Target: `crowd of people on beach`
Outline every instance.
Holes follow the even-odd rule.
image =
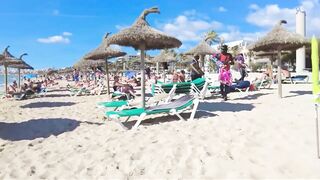
[[[47,77],[43,77],[41,76],[40,78],[36,79],[23,78],[23,80],[20,87],[15,79],[7,88],[7,94],[2,98],[7,98],[16,97],[20,99],[24,99],[23,98],[28,96],[29,95],[37,94],[46,91],[46,90],[47,87],[57,85],[58,83],[53,78]]]
[[[228,52],[228,45],[221,45],[220,52],[211,55],[210,60],[215,64],[218,69],[218,80],[220,84],[220,94],[224,101],[228,100],[228,93],[230,93],[232,84],[244,81],[248,74],[246,69],[248,67],[244,60],[243,54],[239,54],[234,57]],[[198,78],[204,77],[205,73],[203,67],[200,67],[200,56],[196,53],[192,59],[187,72],[183,69],[174,69],[170,71],[166,70],[167,73],[157,74],[149,67],[145,67],[145,72],[147,84],[158,83],[160,82],[165,83],[177,83],[189,81],[192,81]],[[52,76],[56,79],[64,79],[68,81],[73,82],[71,86],[70,82],[67,87],[78,88],[83,88],[91,92],[89,94],[100,94],[102,89],[106,88],[105,82],[106,80],[105,72],[100,68],[93,68],[90,70],[85,72],[75,68],[72,72],[62,75]],[[127,94],[131,97],[136,97],[135,87],[141,86],[141,74],[132,71],[127,77],[124,73],[110,73],[109,79],[111,90],[115,92]],[[8,93],[6,97],[12,97],[17,94],[26,93],[31,94],[38,93],[50,85],[55,84],[54,80],[46,75],[37,79],[24,79],[20,89],[15,80],[8,88]],[[267,68],[266,72],[262,73],[261,77],[252,81],[260,81],[266,79],[272,79],[275,84],[277,80],[276,75],[273,75],[271,68]],[[234,80],[231,71],[231,64],[239,72],[240,78]],[[290,77],[290,71],[283,69],[282,72],[285,77]]]

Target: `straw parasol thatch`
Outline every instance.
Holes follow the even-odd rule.
[[[107,41],[107,38],[110,33],[107,33],[104,37],[99,47],[85,55],[84,58],[86,60],[98,60],[105,59],[105,62],[110,58],[118,57],[126,55],[126,53],[124,52],[119,51],[111,49]],[[105,64],[106,73],[107,85],[107,94],[110,94],[109,77],[108,67],[108,63],[106,63]]]
[[[20,89],[21,85],[21,79],[20,75],[21,73],[21,69],[29,69],[33,70],[34,68],[28,64],[23,60],[22,61],[22,57],[27,55],[29,54],[25,53],[21,55],[20,56],[18,59],[20,62],[19,64],[12,64],[8,65],[8,67],[13,68],[17,68],[18,70],[18,86]]]
[[[204,40],[203,39],[200,43],[193,48],[184,53],[184,54],[191,55],[199,55],[200,57],[201,67],[205,66],[204,65],[204,56],[207,55],[211,55],[215,53],[215,50]]]
[[[162,50],[159,55],[155,56],[152,60],[154,62],[171,62],[176,61],[176,58],[173,52],[166,50]]]
[[[152,60],[154,62],[156,62],[156,71],[158,75],[159,73],[159,62],[162,63],[160,62],[164,63],[162,62],[168,62],[166,63],[176,61],[177,58],[176,57],[174,53],[175,52],[170,51],[166,49],[167,50],[162,50],[159,55],[155,56]]]
[[[98,60],[86,60],[82,58],[83,59],[81,59],[74,64],[73,67],[80,69],[83,69],[89,67],[100,67],[105,66],[106,62],[106,61],[102,59]]]
[[[145,107],[145,78],[144,61],[145,55],[144,51],[147,50],[158,49],[171,48],[180,47],[182,43],[177,39],[173,37],[164,34],[164,33],[149,26],[148,22],[146,20],[146,16],[151,13],[160,13],[158,8],[154,7],[149,9],[144,10],[131,27],[125,29],[116,34],[112,35],[109,39],[109,44],[116,44],[124,46],[131,46],[138,50],[138,49],[142,52],[140,53],[141,59],[141,69],[142,102],[142,107]]]
[[[281,99],[282,95],[281,74],[281,51],[284,50],[295,50],[303,46],[304,45],[308,44],[308,41],[302,36],[296,33],[290,32],[283,27],[282,24],[288,23],[284,20],[281,20],[267,35],[248,47],[250,50],[257,51],[277,51],[278,53],[278,94]]]
[[[7,94],[8,79],[7,76],[7,69],[8,65],[14,64],[18,64],[21,62],[11,54],[8,50],[8,48],[11,46],[7,46],[2,54],[2,60],[0,57],[0,66],[3,65],[4,67],[5,74],[4,72],[5,78],[5,93]]]

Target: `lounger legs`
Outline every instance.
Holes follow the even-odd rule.
[[[189,120],[190,121],[194,120],[194,117],[196,113],[199,103],[199,99],[194,99],[192,112],[191,113]]]
[[[111,116],[110,120],[121,126],[123,129],[128,130],[128,128],[127,127],[123,125],[124,124],[120,122],[119,118],[112,118]]]
[[[172,109],[169,114],[170,115],[174,115],[178,116],[180,120],[184,120],[185,122],[185,119],[174,109]]]
[[[133,129],[137,129],[143,119],[145,118],[146,114],[147,113],[142,113],[139,118],[135,124],[132,128]]]

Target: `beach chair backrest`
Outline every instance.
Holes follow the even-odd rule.
[[[153,111],[168,111],[172,109],[176,109],[179,110],[187,107],[191,105],[194,99],[194,97],[189,95],[185,95],[174,101],[164,104],[147,108],[147,113]]]

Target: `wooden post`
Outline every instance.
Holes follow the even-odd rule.
[[[8,92],[7,91],[8,82],[7,71],[7,65],[4,65],[4,69],[5,73],[4,76],[5,74],[5,96]]]
[[[144,44],[140,46],[141,53],[140,51],[141,59],[141,68],[140,66],[141,74],[141,92],[142,104],[142,108],[145,108],[145,59],[144,61],[145,56],[144,52],[145,50],[145,46]]]
[[[21,86],[21,82],[20,77],[21,75],[20,68],[18,68],[18,87],[20,90]]]
[[[107,59],[109,58],[106,58],[106,63],[105,67],[106,69],[106,73],[107,87],[107,94],[109,95],[110,94],[110,90],[109,77],[108,67],[108,63]]]
[[[282,51],[278,50],[278,59],[277,63],[278,67],[277,77],[278,81],[278,94],[279,98],[282,98],[282,84],[281,79],[282,81],[281,74],[281,69],[282,71],[281,66],[281,52]]]

